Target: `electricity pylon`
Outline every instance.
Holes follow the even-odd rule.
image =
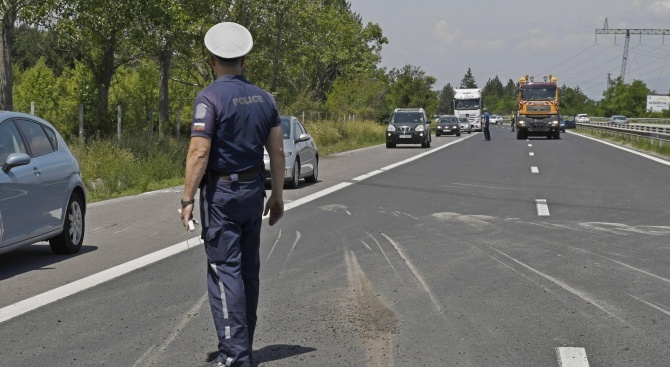
[[[621,72],[621,77],[622,83],[625,79],[626,67],[627,63],[629,44],[631,34],[640,35],[640,41],[642,35],[670,35],[670,29],[609,29],[608,24],[607,18],[606,17],[604,27],[601,29],[596,29],[596,43],[597,41],[597,34],[625,34],[625,39]]]

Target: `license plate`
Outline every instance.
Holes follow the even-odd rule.
[[[408,139],[412,138],[412,135],[400,135],[399,138],[404,139]]]

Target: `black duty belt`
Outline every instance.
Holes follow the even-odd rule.
[[[213,180],[234,181],[232,176],[237,175],[237,181],[243,182],[252,181],[259,178],[263,171],[262,166],[258,166],[235,174],[229,173],[221,173],[213,171],[209,171]]]

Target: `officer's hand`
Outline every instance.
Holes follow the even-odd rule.
[[[265,209],[263,215],[270,213],[269,221],[269,225],[272,226],[276,223],[283,217],[284,211],[284,206],[283,199],[280,197],[278,198],[271,195],[268,199],[266,203]]]
[[[181,220],[183,224],[188,231],[189,228],[188,224],[192,217],[193,217],[192,213],[194,206],[194,204],[189,204],[182,208],[180,215],[181,215]]]

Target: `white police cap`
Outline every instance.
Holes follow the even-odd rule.
[[[253,39],[251,33],[242,25],[232,22],[223,22],[215,25],[209,29],[205,36],[204,40],[206,48],[214,55],[225,59],[235,59],[246,55],[253,48]]]

